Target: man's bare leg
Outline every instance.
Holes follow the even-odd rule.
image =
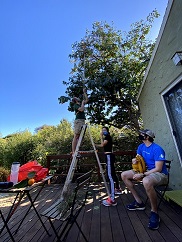
[[[77,144],[79,137],[79,135],[75,134],[72,142],[72,153],[73,155],[76,149]]]
[[[127,187],[131,192],[137,202],[141,204],[142,202],[140,198],[134,188],[134,185],[132,181],[134,174],[133,170],[127,170],[129,171],[125,171],[121,173],[121,177]]]
[[[145,177],[143,180],[143,184],[146,191],[146,192],[151,204],[151,209],[153,212],[157,213],[157,195],[155,191],[154,186],[156,182],[155,181],[152,177]]]

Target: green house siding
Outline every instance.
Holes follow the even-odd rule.
[[[172,160],[171,178],[170,185],[173,189],[182,189],[182,167],[180,158],[176,148],[173,135],[170,127],[170,123],[167,117],[166,111],[164,106],[162,94],[173,83],[174,83],[179,76],[182,75],[182,65],[176,67],[171,59],[176,51],[182,51],[182,0],[176,0],[174,1],[168,1],[173,3],[169,12],[168,16],[164,16],[167,18],[165,26],[162,33],[160,33],[161,36],[152,63],[149,64],[150,68],[148,74],[142,87],[141,92],[139,98],[139,103],[145,128],[150,128],[155,132],[156,136],[155,142],[161,145],[165,149],[166,153],[166,158]]]

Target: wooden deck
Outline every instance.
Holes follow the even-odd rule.
[[[172,242],[182,241],[182,215],[181,211],[177,211],[167,203],[162,203],[160,208],[159,213],[161,219],[160,228],[155,231],[150,230],[147,228],[150,211],[150,207],[148,203],[145,211],[129,211],[126,209],[126,205],[134,200],[123,184],[123,194],[116,197],[118,205],[114,207],[105,207],[100,203],[105,197],[105,190],[101,184],[91,184],[92,192],[89,196],[88,202],[82,213],[79,216],[79,221],[82,225],[82,229],[89,240],[89,242],[116,242],[129,241],[127,242],[148,241],[174,241]],[[56,241],[54,235],[48,237],[45,232],[36,216],[35,212],[32,209],[26,218],[18,232],[14,237],[16,242],[49,242]],[[46,185],[36,204],[37,210],[40,212],[44,210],[53,203],[60,193],[61,185],[56,184]],[[27,206],[26,199],[24,201],[14,214],[9,222],[9,226],[12,232],[16,231],[18,221],[20,221]],[[77,228],[74,225],[66,241],[69,242],[80,242],[85,240],[83,238],[78,232]],[[11,198],[9,197],[5,199],[0,199],[1,209],[5,214],[8,208],[9,202],[11,202]],[[11,241],[10,237],[5,229],[0,237],[0,242],[6,242]],[[141,185],[137,185],[139,190],[144,199],[146,196]],[[50,228],[48,221],[43,217],[46,227]],[[2,222],[0,219],[0,227],[2,227]]]

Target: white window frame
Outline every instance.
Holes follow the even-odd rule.
[[[177,152],[181,166],[182,166],[182,158],[180,154],[178,146],[174,135],[173,134],[173,130],[172,126],[168,112],[165,101],[164,95],[169,91],[181,81],[182,81],[182,74],[170,85],[161,93],[161,97],[165,111],[167,118],[170,128],[173,139]]]

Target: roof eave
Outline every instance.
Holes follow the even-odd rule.
[[[163,32],[167,22],[167,18],[168,19],[171,8],[174,1],[175,0],[168,0],[168,4],[165,12],[161,26],[159,32],[156,42],[153,52],[146,70],[146,72],[143,80],[137,96],[137,101],[138,101],[144,85],[148,75],[150,69],[152,64],[157,51],[158,47],[160,43]]]

